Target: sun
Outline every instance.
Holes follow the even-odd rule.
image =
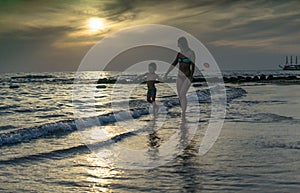
[[[90,18],[88,22],[88,26],[90,30],[91,31],[96,32],[100,30],[104,29],[104,23],[103,19],[99,18]]]

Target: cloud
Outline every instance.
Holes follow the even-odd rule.
[[[40,29],[40,33],[47,33],[50,28],[58,30],[48,33],[50,34],[59,36],[58,41],[70,44],[72,40],[77,44],[81,38],[83,41],[83,46],[87,42],[94,42],[110,33],[129,26],[147,23],[154,23],[167,24],[182,28],[190,32],[201,40],[212,45],[230,45],[230,42],[235,42],[233,46],[239,46],[237,42],[241,42],[240,46],[253,45],[265,45],[264,42],[269,42],[270,46],[285,41],[286,44],[299,35],[299,28],[298,26],[300,15],[299,7],[300,3],[293,1],[279,2],[281,1],[238,1],[222,0],[214,2],[206,0],[202,1],[191,0],[189,1],[158,1],[125,0],[103,1],[72,1],[72,3],[65,1],[29,1],[32,3],[25,3],[25,1],[16,1],[19,3],[6,5],[6,9],[0,13],[3,17],[4,27],[0,29],[0,34],[7,36],[8,33],[17,34],[21,34],[28,31],[28,38],[32,29]],[[88,33],[85,25],[87,21],[91,16],[102,17],[106,20],[107,26],[106,30],[102,31],[97,34],[92,34]],[[14,13],[6,11],[10,9],[17,9],[18,11]],[[66,35],[63,38],[61,31],[65,27],[64,33]],[[282,38],[283,35],[288,35],[290,39]],[[54,42],[54,45],[59,45],[59,42]],[[35,38],[40,36],[34,33]]]
[[[184,15],[180,13],[171,17],[167,23],[180,27],[190,32],[204,42],[214,46],[223,46],[246,47],[250,49],[258,49],[262,51],[273,51],[276,46],[276,51],[280,51],[280,48],[284,48],[282,52],[295,52],[295,40],[299,39],[300,29],[299,24],[300,4],[294,1],[277,3],[276,5],[268,3],[268,1],[232,2],[225,7],[222,8],[222,4],[226,1],[221,1],[223,2],[216,5],[207,3],[204,7],[200,2],[199,7],[194,5],[188,9],[188,13]],[[288,49],[288,45],[292,45],[290,49]],[[186,11],[182,8],[181,8],[182,12]]]
[[[142,1],[136,0],[134,1],[113,1],[114,3],[110,4],[111,18],[116,18],[121,15],[132,16],[122,20],[117,20],[117,22],[122,21],[118,26],[120,27],[146,23],[152,23],[169,24],[183,29],[191,33],[207,44],[215,46],[220,46],[239,47],[271,52],[275,51],[287,53],[294,52],[299,45],[295,45],[295,40],[299,39],[300,29],[298,25],[300,16],[300,3],[293,1],[287,1],[283,2],[277,1],[237,1],[223,0],[215,2],[209,1],[158,1]],[[118,10],[116,13],[112,10]]]
[[[113,0],[109,1],[87,0],[76,1],[58,0],[47,1],[35,0],[28,1],[22,0],[16,0],[12,1],[0,1],[0,41],[17,45],[24,43],[28,49],[34,51],[39,46],[30,46],[30,44],[47,45],[50,52],[54,52],[63,50],[71,52],[75,49],[80,50],[85,50],[90,47],[101,39],[123,28],[141,24],[157,23],[169,25],[180,28],[192,34],[205,44],[212,48],[225,47],[233,50],[240,49],[248,49],[257,52],[296,53],[300,47],[300,29],[299,25],[300,21],[300,3],[297,1],[244,1],[222,0],[217,1],[203,0],[176,0],[172,1],[166,0]],[[103,18],[106,26],[104,30],[91,33],[87,27],[87,23],[90,17],[96,17]]]

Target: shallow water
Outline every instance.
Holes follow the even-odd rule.
[[[180,108],[176,105],[168,110],[167,117],[162,128],[156,132],[142,131],[138,133],[129,134],[118,122],[113,122],[101,127],[110,132],[110,137],[118,136],[113,143],[96,146],[94,150],[98,153],[119,153],[117,146],[127,149],[142,150],[146,152],[142,158],[148,161],[155,157],[154,161],[160,160],[160,166],[150,169],[122,169],[118,167],[121,162],[113,159],[109,156],[100,159],[85,146],[81,133],[75,130],[70,132],[58,131],[38,138],[2,146],[0,148],[0,191],[5,192],[256,192],[298,192],[300,185],[300,140],[299,123],[300,119],[299,102],[299,85],[288,85],[282,86],[270,84],[262,85],[230,85],[236,87],[241,87],[246,90],[247,94],[231,100],[227,105],[227,113],[221,134],[211,150],[205,156],[199,156],[197,152],[208,123],[210,103],[200,103],[200,120],[196,134],[192,141],[189,142],[188,125],[180,120]],[[154,128],[160,120],[154,123],[152,115],[144,115],[136,119],[130,120],[125,124],[132,125],[133,129],[146,128]],[[2,129],[1,132],[5,133],[23,128],[31,124],[35,125],[44,124],[39,122],[34,123],[29,116],[30,122],[23,125],[23,119],[18,123],[8,121],[5,123],[11,125],[15,128]],[[173,133],[177,133],[166,148],[161,148]],[[124,157],[125,161],[139,160],[135,157],[131,158],[132,154]],[[92,133],[100,128],[91,126],[88,131]],[[165,156],[168,151],[176,154],[172,157]],[[63,106],[60,111],[68,112]],[[137,100],[143,100],[136,93]],[[124,164],[137,164],[135,163],[122,162]],[[187,122],[191,121],[192,117],[188,117]],[[54,100],[58,103],[62,101]]]

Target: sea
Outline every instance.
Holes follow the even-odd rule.
[[[158,83],[156,100],[159,107],[156,116],[153,115],[153,108],[146,100],[147,89],[145,84],[130,84],[122,81],[118,83],[106,81],[98,83],[98,79],[107,80],[120,79],[131,80],[135,78],[134,74],[121,75],[116,72],[81,72],[79,81],[77,72],[1,73],[0,79],[0,192],[209,192],[300,192],[300,87],[299,82],[282,81],[231,83],[225,85],[226,96],[223,102],[225,115],[221,122],[220,133],[215,132],[216,138],[206,154],[198,154],[201,143],[209,129],[212,113],[211,87],[206,84],[193,84],[187,95],[189,103],[187,117],[183,120],[174,81],[167,84]],[[300,76],[300,72],[294,72],[273,70],[263,71],[223,71],[223,76],[253,76],[261,74],[279,76]]]

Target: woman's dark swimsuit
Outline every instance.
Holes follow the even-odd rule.
[[[178,62],[181,63],[181,62],[189,64],[191,63],[191,60],[189,58],[185,57],[186,58],[178,58]]]
[[[179,53],[178,58],[178,62],[182,64],[180,65],[189,65],[193,62],[187,57],[186,57],[183,55]],[[187,78],[188,76],[189,78],[188,74],[178,74],[178,78],[182,80],[184,82]],[[182,56],[184,57],[179,57]]]

